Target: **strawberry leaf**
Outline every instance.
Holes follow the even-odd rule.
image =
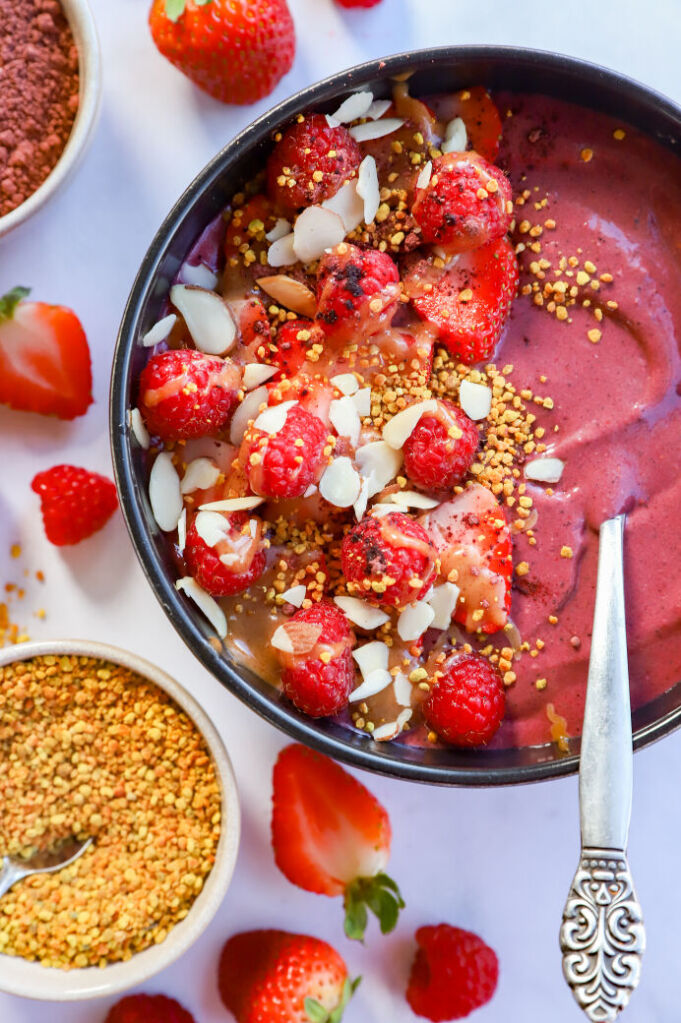
[[[304,1008],[307,1016],[311,1023],[329,1023],[329,1015],[323,1005],[317,1000],[307,996],[304,1000]]]
[[[185,0],[165,0],[165,12],[167,16],[172,22],[176,22],[183,13],[185,8]]]
[[[353,996],[362,979],[360,975],[351,981],[347,977],[344,983],[340,1002],[338,1006],[330,1012],[328,1019],[328,1023],[340,1023],[345,1009]]]
[[[376,916],[383,934],[389,933],[395,928],[400,910],[406,906],[397,885],[387,874],[381,873],[371,878],[358,878],[347,887],[344,900],[345,912],[345,933],[349,938],[362,941],[368,919],[367,908]]]
[[[0,322],[11,319],[17,305],[30,294],[30,288],[18,286],[12,289],[0,298]]]

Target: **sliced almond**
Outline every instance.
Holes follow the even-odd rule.
[[[138,408],[134,408],[128,412],[129,425],[132,432],[139,445],[145,450],[148,450],[150,443],[150,437],[142,416]]]
[[[169,335],[177,320],[177,314],[171,313],[161,319],[149,329],[141,339],[141,345],[144,347],[152,347],[164,341]]]
[[[332,128],[339,127],[340,123],[334,116],[329,114],[324,114],[325,118],[329,127]]]
[[[404,444],[416,426],[423,414],[437,410],[437,402],[433,399],[414,403],[395,415],[385,426],[382,433],[383,439],[390,447],[396,450],[401,450]]]
[[[183,495],[190,493],[198,489],[207,489],[216,483],[220,475],[220,471],[212,460],[207,457],[199,457],[189,463],[182,479],[180,488]]]
[[[400,637],[405,643],[419,639],[432,624],[435,613],[432,607],[424,601],[417,601],[407,606],[401,613],[397,622],[397,630]]]
[[[456,607],[460,592],[459,587],[449,581],[434,587],[426,602],[433,608],[434,616],[431,624],[434,629],[447,630],[451,624],[452,616]]]
[[[349,396],[355,394],[359,388],[359,384],[354,374],[350,373],[340,374],[330,378],[330,383],[344,394]]]
[[[419,189],[423,189],[427,187],[430,182],[432,174],[432,161],[429,160],[422,169],[419,174],[416,181],[416,187]]]
[[[168,532],[175,530],[181,513],[183,509],[183,502],[180,489],[180,478],[173,464],[171,455],[167,452],[161,452],[156,458],[152,467],[149,480],[149,497],[153,515],[158,525],[163,531]]]
[[[264,236],[271,243],[279,240],[287,235],[291,232],[291,226],[288,220],[282,218],[278,218],[275,223],[274,227]]]
[[[383,118],[371,122],[367,122],[350,128],[349,132],[358,143],[370,141],[381,138],[392,133],[404,125],[404,120],[397,118]]]
[[[389,615],[380,609],[359,598],[348,596],[335,596],[334,601],[352,623],[365,630],[372,630],[377,628],[389,621]]]
[[[346,233],[344,224],[340,216],[329,209],[321,206],[309,206],[298,217],[295,222],[293,247],[296,255],[300,261],[306,264],[321,257],[327,248],[333,248],[342,242]]]
[[[443,153],[456,152],[465,152],[467,145],[467,132],[465,124],[461,117],[456,117],[447,124],[445,131],[445,137],[440,148]]]
[[[187,513],[186,508],[183,508],[182,512],[178,521],[177,527],[178,537],[177,545],[180,554],[183,554],[186,544],[187,520]]]
[[[196,516],[194,521],[194,525],[199,536],[210,548],[214,547],[219,543],[225,540],[229,531],[229,520],[223,515],[218,512],[209,510],[200,510]]]
[[[237,330],[235,322],[228,307],[221,297],[212,291],[188,285],[176,285],[171,288],[170,299],[182,315],[197,349],[207,354],[224,355],[232,348],[237,338]]]
[[[484,419],[490,414],[492,401],[492,390],[488,386],[465,379],[460,383],[459,394],[459,402],[462,409],[470,419],[476,421]]]
[[[407,676],[400,672],[394,679],[394,687],[395,699],[400,706],[407,707],[411,707],[412,697],[413,692],[411,684]]]
[[[277,434],[284,427],[289,410],[298,403],[294,400],[290,400],[267,408],[258,415],[253,425],[254,429],[264,432],[272,436]]]
[[[373,100],[374,101],[366,112],[366,117],[372,120],[376,120],[380,118],[385,114],[392,104],[392,100],[388,99]]]
[[[177,580],[175,584],[176,589],[185,592],[196,604],[214,628],[219,637],[223,640],[227,634],[227,623],[224,613],[215,599],[199,586],[199,585],[192,577],[188,576]]]
[[[316,299],[314,293],[302,283],[285,275],[276,275],[258,278],[256,282],[260,288],[282,306],[309,318],[314,318],[316,311]]]
[[[293,646],[293,652],[297,655],[305,654],[311,652],[318,642],[322,633],[322,626],[318,624],[302,621],[297,621],[294,617],[284,625],[287,635]]]
[[[236,446],[240,445],[248,427],[248,423],[256,419],[262,406],[267,405],[269,392],[267,386],[262,386],[247,394],[234,413],[230,426],[230,442]]]
[[[358,413],[362,417],[368,417],[371,412],[371,400],[372,392],[370,387],[366,387],[359,390],[352,396]]]
[[[264,502],[264,498],[254,495],[235,498],[231,498],[209,502],[199,506],[200,511],[227,512],[245,511],[254,509]]]
[[[389,658],[389,649],[385,643],[380,641],[373,641],[356,648],[352,655],[358,666],[363,678],[367,678],[372,672],[378,669],[387,670]]]
[[[380,191],[376,163],[373,156],[369,155],[361,161],[358,172],[357,194],[364,200],[364,220],[367,225],[373,223],[380,204]]]
[[[303,494],[303,498],[308,498],[315,494],[318,489],[316,484],[310,484]]]
[[[349,702],[352,703],[370,698],[388,687],[393,682],[392,677],[389,671],[382,669],[376,669],[367,676],[362,682],[349,696]]]
[[[281,594],[284,601],[300,609],[307,594],[307,587],[303,584],[299,584],[288,589]]]
[[[273,376],[277,371],[277,367],[268,365],[263,363],[251,363],[245,365],[243,374],[242,383],[244,390],[248,391],[262,384]]]
[[[348,437],[353,447],[358,444],[361,427],[361,421],[353,397],[344,395],[342,398],[332,400],[329,407],[329,420],[339,436]]]
[[[330,116],[339,124],[349,123],[365,116],[373,103],[373,94],[369,91],[359,91],[348,96]]]
[[[402,465],[402,451],[397,451],[384,441],[374,441],[360,447],[355,451],[355,459],[359,467],[362,476],[372,480],[369,492],[369,497],[373,496],[378,493],[394,480]]]
[[[526,478],[540,482],[549,483],[557,483],[561,478],[565,466],[565,462],[558,458],[552,457],[545,457],[541,458],[537,458],[525,463],[524,468],[524,474]]]
[[[280,625],[274,632],[270,640],[271,646],[286,653],[294,653],[294,648],[293,643],[284,625]]]
[[[421,493],[410,490],[400,490],[389,495],[389,500],[404,507],[410,507],[427,510],[438,506],[440,502]]]
[[[364,220],[364,201],[358,194],[358,180],[354,178],[347,182],[332,196],[321,204],[323,208],[328,209],[337,214],[343,222],[346,234],[354,230]]]
[[[342,456],[334,459],[324,472],[319,482],[319,492],[324,499],[336,507],[341,508],[352,507],[359,496],[361,485],[361,480],[359,474],[348,457]]]
[[[373,505],[370,511],[370,514],[380,518],[386,515],[397,513],[400,509],[392,503],[378,503]]]
[[[201,263],[194,265],[185,262],[182,266],[178,276],[180,281],[184,284],[195,286],[209,290],[214,290],[218,282],[218,275],[209,269],[206,265]]]
[[[366,511],[374,478],[370,476],[361,478],[360,490],[357,498],[353,505],[353,511],[358,521],[362,519]]]
[[[268,250],[267,259],[269,265],[275,268],[293,265],[298,262],[298,258],[294,250],[294,235],[292,232],[274,241],[270,246]]]

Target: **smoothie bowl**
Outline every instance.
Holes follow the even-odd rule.
[[[665,567],[678,544],[672,509],[678,501],[681,362],[678,349],[681,113],[665,100],[610,72],[558,56],[497,48],[449,48],[373,61],[302,92],[252,125],[209,164],[171,212],[146,255],[124,316],[114,363],[111,423],[115,465],[122,504],[141,563],[172,622],[203,663],[246,703],[297,738],[359,766],[423,781],[475,784],[527,781],[570,773],[577,765],[593,606],[598,525],[610,515],[627,510],[627,585],[635,743],[640,746],[676,726],[681,710],[681,598]]]

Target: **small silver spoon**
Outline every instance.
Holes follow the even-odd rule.
[[[632,798],[633,757],[623,578],[624,514],[603,523],[600,530],[597,586],[580,760],[579,792],[581,831],[581,858],[564,910],[560,939],[564,976],[577,1002],[593,1023],[611,1023],[627,1005],[640,977],[641,957],[645,949],[645,930],[626,855]]]
[[[4,856],[1,861],[0,874],[0,897],[6,893],[14,884],[23,879],[34,874],[55,872],[62,869],[76,860],[92,845],[92,837],[81,841],[74,838],[69,838],[60,842],[51,849],[38,851],[26,860],[13,856]]]

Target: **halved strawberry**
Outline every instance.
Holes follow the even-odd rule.
[[[422,517],[420,521],[437,549],[440,559],[442,577],[459,587],[460,593],[453,618],[469,631],[497,632],[507,623],[511,602],[512,560],[512,539],[503,509],[490,490],[478,484],[474,484],[452,500],[444,503]]]
[[[447,111],[450,118],[461,117],[464,121],[471,148],[490,161],[494,161],[497,155],[502,131],[502,122],[498,110],[487,89],[482,86],[463,90],[451,98],[453,106],[448,105]]]
[[[387,812],[369,791],[356,779],[335,762],[301,745],[293,744],[282,750],[274,768],[273,779],[272,843],[277,865],[291,882],[308,891],[333,897],[343,894],[345,911],[345,933],[350,938],[362,940],[368,920],[367,907],[378,917],[382,933],[393,931],[404,904],[397,885],[384,873],[390,853],[391,829]]]
[[[433,258],[419,259],[412,263],[405,276],[404,286],[418,315],[438,331],[438,340],[454,355],[468,365],[490,358],[498,342],[518,287],[518,267],[513,247],[507,237],[461,254],[449,270],[434,267]]]
[[[0,402],[18,410],[37,412],[69,420],[84,414],[93,400],[90,352],[85,334],[76,314],[67,307],[24,301],[31,289],[16,287],[0,298]]]

